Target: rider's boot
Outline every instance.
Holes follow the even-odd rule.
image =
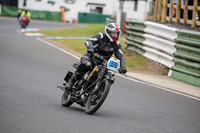
[[[65,87],[67,90],[71,90],[71,89],[74,84],[76,80],[76,75],[75,72],[66,84]]]
[[[71,90],[73,85],[74,85],[74,83],[78,80],[81,75],[77,72],[74,72],[72,76],[66,84],[65,87],[67,90]]]

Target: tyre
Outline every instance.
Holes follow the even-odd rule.
[[[110,83],[106,78],[104,78],[100,85],[98,90],[95,92],[94,93],[94,94],[89,95],[86,102],[85,111],[88,114],[92,114],[96,112],[101,106],[105,100],[109,92],[111,84]]]
[[[70,98],[69,93],[68,95],[65,91],[62,96],[61,102],[62,106],[68,107],[72,105],[73,103],[74,102],[70,100]]]
[[[21,27],[23,28],[27,28],[26,27],[23,23]]]

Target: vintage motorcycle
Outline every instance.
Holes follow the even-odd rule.
[[[74,102],[80,105],[82,106],[80,107],[85,107],[85,112],[88,114],[92,114],[96,112],[101,106],[105,100],[109,92],[111,86],[114,82],[115,81],[114,77],[117,70],[121,73],[121,69],[119,69],[120,63],[121,62],[117,59],[112,57],[107,61],[105,60],[100,56],[96,54],[93,57],[94,62],[95,66],[91,71],[89,71],[85,74],[77,81],[75,83],[73,86],[71,91],[68,90],[64,87],[73,73],[69,71],[66,76],[64,80],[67,82],[62,85],[64,86],[56,86],[59,88],[63,90],[64,92],[62,96],[61,103],[63,106],[67,107],[71,106]],[[79,62],[78,63],[74,63],[73,68],[77,69]],[[100,64],[96,63],[96,59],[100,59],[102,60]]]

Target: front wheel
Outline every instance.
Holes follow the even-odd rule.
[[[92,94],[88,96],[86,103],[85,110],[87,114],[92,114],[96,112],[101,106],[105,100],[109,92],[111,84],[110,83],[106,78],[104,78],[99,87],[99,89]]]
[[[68,93],[64,92],[62,96],[61,103],[63,106],[68,107],[72,105],[73,104],[73,100],[72,102]]]

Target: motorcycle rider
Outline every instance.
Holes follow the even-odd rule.
[[[109,59],[113,54],[114,52],[115,57],[120,60],[121,73],[125,73],[124,74],[127,72],[125,64],[125,60],[123,56],[122,48],[120,43],[118,40],[121,34],[121,31],[120,26],[114,23],[109,23],[111,24],[107,24],[105,28],[105,33],[99,33],[88,39],[85,43],[86,47],[87,47],[87,51],[84,55],[80,60],[80,64],[77,69],[73,74],[72,76],[66,84],[65,87],[66,89],[71,90],[71,89],[74,84],[78,79],[92,68],[94,67],[93,56],[94,54],[98,54],[101,57],[106,60],[110,60]],[[98,62],[102,61],[100,59],[96,61]]]
[[[30,22],[31,14],[28,10],[25,10],[21,12],[21,17],[24,16],[24,15],[28,17],[28,18]]]
[[[27,24],[28,22],[27,26],[29,24],[31,17],[31,13],[27,10],[25,10],[21,12],[20,20],[21,22],[21,18],[24,16],[27,16],[28,20]]]

